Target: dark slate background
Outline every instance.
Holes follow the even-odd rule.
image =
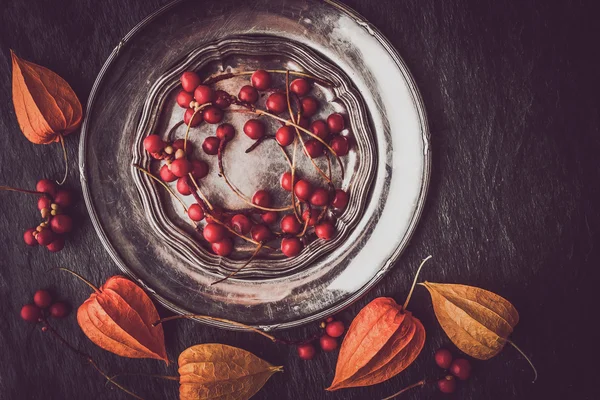
[[[463,283],[487,288],[513,301],[522,318],[512,337],[533,359],[541,373],[538,382],[532,385],[530,368],[515,350],[509,347],[491,361],[474,361],[474,375],[450,398],[437,393],[434,385],[406,394],[403,399],[438,398],[483,399],[594,399],[597,331],[591,329],[598,302],[593,287],[598,280],[599,180],[598,47],[599,32],[594,1],[420,0],[346,0],[389,38],[410,67],[423,96],[431,127],[433,154],[433,175],[423,217],[411,243],[395,269],[373,291],[340,316],[348,322],[363,305],[377,296],[387,295],[403,301],[418,260],[432,253],[435,257],[421,277],[430,281]],[[98,241],[81,200],[76,209],[77,230],[62,253],[53,254],[23,245],[21,232],[39,222],[34,197],[0,192],[0,399],[125,399],[129,396],[107,385],[100,375],[48,335],[19,319],[19,310],[38,288],[47,288],[77,306],[89,295],[89,289],[65,274],[45,271],[57,265],[72,268],[99,284],[118,271]],[[60,176],[62,168],[59,146],[33,146],[20,134],[11,102],[10,47],[22,57],[52,69],[68,80],[84,104],[95,78],[109,53],[132,26],[168,0],[123,1],[63,0],[0,0],[0,183],[32,189],[39,178]],[[401,375],[374,387],[329,393],[322,391],[332,379],[337,354],[322,354],[310,362],[299,361],[291,348],[273,345],[259,335],[221,331],[187,321],[168,324],[166,328],[167,348],[172,361],[186,346],[215,341],[245,348],[273,363],[285,365],[286,372],[273,377],[255,399],[380,399],[421,378],[440,375],[431,355],[439,346],[449,344],[433,315],[429,297],[422,288],[417,290],[410,307],[427,328],[428,338],[421,357]],[[80,331],[73,314],[55,325],[72,343],[90,353],[106,371],[175,374],[177,367],[150,360],[123,359],[95,347]],[[177,383],[130,376],[123,383],[147,399],[176,399]],[[66,140],[73,171],[67,183],[78,192],[80,187],[76,165],[78,138],[76,134]],[[314,326],[285,333],[297,339],[315,330]],[[210,6],[209,1],[197,1],[197,6]]]

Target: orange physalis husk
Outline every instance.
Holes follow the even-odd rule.
[[[132,358],[150,358],[162,360],[169,364],[166,351],[162,326],[153,326],[152,323],[160,318],[155,306],[146,293],[132,281],[122,276],[113,276],[106,281],[104,285],[95,291],[79,308],[77,314],[78,323],[87,337],[98,346],[120,356]]]
[[[47,144],[60,141],[61,137],[67,135],[75,130],[80,126],[82,118],[82,107],[76,95],[68,83],[55,73],[41,66],[21,59],[11,50],[13,72],[12,76],[13,102],[18,123],[25,137],[32,142],[38,144]]]

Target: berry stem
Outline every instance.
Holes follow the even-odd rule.
[[[393,399],[407,391],[414,388],[424,386],[427,382],[424,378],[423,380],[408,386],[404,388],[398,392],[390,396],[383,399],[384,400],[389,400]]]
[[[290,74],[295,76],[299,76],[311,79],[325,86],[332,87],[335,85],[328,81],[310,74],[298,71],[281,70],[273,69],[271,70],[267,70],[265,71],[271,73],[286,74]],[[251,75],[256,71],[240,71],[242,72],[230,73],[226,73],[218,75],[214,75],[209,77],[204,80],[203,84],[208,85],[216,83],[225,80],[230,79],[234,77],[247,75]]]
[[[405,311],[407,307],[410,300],[415,287],[416,286],[419,275],[422,268],[428,260],[432,258],[432,256],[430,255],[422,261],[417,271],[410,290],[406,300],[402,308]]]
[[[169,131],[167,135],[167,139],[168,141],[172,141],[174,133],[180,126],[184,124],[184,121],[182,120],[175,124]]]
[[[65,172],[63,178],[60,182],[58,180],[57,183],[59,185],[63,185],[65,182],[67,178],[69,170],[68,159],[66,148],[64,140],[64,136],[61,134],[58,135],[62,149],[65,166]]]
[[[46,193],[42,192],[35,191],[17,188],[15,188],[7,186],[0,186],[0,191],[8,191],[37,195],[47,195]]]
[[[119,373],[109,378],[112,380],[124,376],[143,376],[147,377],[156,378],[173,381],[179,381],[179,377],[177,376],[159,375],[155,374],[133,373]]]
[[[251,262],[260,251],[263,246],[261,242],[257,246],[257,247],[251,257],[248,259],[246,263],[236,270],[232,272],[226,276],[212,283],[211,282],[211,286],[222,282],[234,276],[243,269],[251,263]]]
[[[187,207],[186,207],[184,202],[178,197],[172,189],[161,180],[147,170],[135,164],[133,164],[134,167],[154,180],[163,186],[180,204],[183,208],[186,213],[187,213]]]
[[[197,192],[210,210],[212,211],[214,209],[212,205],[208,199],[202,192],[199,186],[191,173],[188,174],[189,178],[187,183],[189,188],[189,180],[190,181],[191,181],[195,187],[195,191],[193,190],[189,190],[193,193]]]
[[[62,267],[57,267],[49,270],[50,271],[56,269],[60,270],[65,271],[73,275],[85,283],[91,288],[98,294],[102,293],[101,292],[98,288],[89,281],[83,277],[79,274],[69,269]]]
[[[187,143],[191,126],[191,125],[196,114],[212,104],[211,102],[208,102],[197,107],[192,115],[187,126],[184,138],[184,146],[183,148],[184,152],[187,152]]]
[[[533,370],[534,374],[534,378],[532,382],[533,384],[537,380],[538,374],[536,369],[534,365],[530,359],[514,342],[509,339],[505,340],[512,345],[527,361],[530,365]]]
[[[269,139],[274,139],[274,136],[270,135],[265,135],[258,139],[247,149],[245,151],[246,154],[251,152],[255,149],[262,143],[266,140]]]

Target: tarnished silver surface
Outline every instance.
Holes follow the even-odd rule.
[[[125,37],[109,58],[100,74],[91,94],[80,143],[80,164],[84,194],[92,220],[104,245],[120,268],[134,278],[167,307],[177,312],[191,312],[230,319],[268,329],[286,328],[322,318],[349,305],[373,286],[392,267],[409,240],[419,217],[426,193],[430,169],[430,155],[428,129],[422,104],[413,80],[397,53],[380,33],[352,11],[332,1],[302,1],[266,0],[243,3],[228,0],[208,5],[190,1],[177,1],[150,16]],[[373,133],[373,141],[377,162],[372,173],[373,182],[355,227],[349,229],[339,246],[329,249],[306,267],[280,277],[255,279],[237,279],[210,286],[218,275],[202,269],[159,234],[146,216],[151,203],[144,201],[132,179],[131,161],[145,105],[154,85],[170,71],[181,66],[192,53],[209,45],[249,35],[282,38],[306,48],[328,63],[335,65],[340,75],[347,77],[363,100]],[[237,162],[228,163],[230,169],[239,168]],[[212,323],[221,327],[236,328],[226,324]],[[358,174],[348,174],[350,180]]]

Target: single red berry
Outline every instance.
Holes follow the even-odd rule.
[[[25,243],[29,246],[34,246],[38,245],[38,242],[34,235],[33,235],[36,231],[35,227],[30,229],[26,230],[24,234],[24,239]]]
[[[259,96],[258,91],[253,87],[249,85],[244,85],[240,90],[238,96],[239,100],[245,103],[253,104],[254,103],[258,100]]]
[[[217,242],[213,243],[212,243],[211,247],[213,251],[216,255],[223,256],[228,256],[232,253],[233,249],[233,243],[231,239],[227,237]]]
[[[334,225],[330,222],[323,222],[315,226],[315,234],[316,234],[318,238],[325,240],[330,240],[334,237],[336,229],[335,229]]]
[[[322,144],[322,143],[315,139],[311,139],[305,142],[305,152],[309,157],[313,158],[317,158],[323,155],[324,153],[324,148]]]
[[[61,251],[64,247],[65,243],[65,238],[61,236],[54,238],[56,239],[46,246],[47,250],[48,250],[53,253]]]
[[[434,356],[436,364],[440,367],[444,369],[448,369],[450,366],[452,362],[453,358],[451,353],[449,350],[441,348],[436,351]]]
[[[211,155],[216,155],[218,152],[219,147],[220,143],[220,139],[215,136],[210,136],[205,138],[202,145],[203,150],[206,154]]]
[[[186,92],[193,92],[197,86],[201,84],[201,80],[199,76],[195,72],[189,71],[187,71],[182,74],[180,78],[181,84],[183,88]]]
[[[316,189],[315,189],[310,198],[310,203],[315,206],[320,207],[327,205],[329,202],[329,194],[327,190],[323,188],[318,188]]]
[[[338,210],[342,210],[347,206],[349,199],[348,193],[341,189],[336,189],[334,198],[332,201],[332,206]]]
[[[271,199],[270,195],[267,191],[263,190],[259,190],[257,191],[256,191],[252,198],[252,203],[261,207],[265,207],[266,208],[270,207],[271,203]]]
[[[164,141],[157,135],[150,135],[143,139],[143,145],[145,150],[150,153],[158,153],[164,149],[165,145]]]
[[[74,201],[73,197],[74,197],[72,192],[68,190],[58,190],[55,195],[54,198],[54,203],[56,204],[62,208],[66,208],[72,205]]]
[[[329,144],[330,146],[339,157],[344,156],[348,154],[349,150],[349,144],[347,138],[343,136],[336,136],[331,140]]]
[[[308,129],[310,125],[310,121],[309,119],[305,117],[301,117],[299,122],[296,124],[299,125],[301,127],[305,129]]]
[[[271,76],[267,71],[263,70],[257,70],[252,74],[251,78],[251,82],[252,86],[259,90],[266,90],[270,88],[271,84]]]
[[[199,160],[192,160],[191,162],[192,168],[192,172],[191,170],[192,176],[196,179],[202,179],[207,176],[209,171],[209,167],[207,163],[205,161]]]
[[[216,135],[219,139],[228,141],[233,139],[235,135],[235,129],[232,124],[227,123],[226,123],[219,125],[219,126],[216,131]]]
[[[43,195],[38,199],[38,203],[37,204],[38,210],[41,210],[45,208],[48,209],[50,209],[51,205],[53,202],[53,200],[49,197],[45,195]]]
[[[223,226],[216,223],[209,223],[204,227],[203,234],[204,238],[210,243],[215,243],[220,241],[224,238],[226,234],[226,230]]]
[[[71,232],[73,226],[73,222],[70,216],[64,214],[60,214],[51,218],[50,223],[50,227],[54,233],[63,234]]]
[[[302,226],[293,214],[290,214],[283,217],[280,223],[280,225],[282,232],[290,234],[298,234],[302,230]]]
[[[231,104],[231,96],[226,92],[222,90],[217,90],[215,93],[215,98],[214,102],[215,106],[220,107],[218,108],[224,109],[228,108]]]
[[[46,290],[39,290],[37,291],[36,291],[33,298],[34,300],[34,304],[38,307],[42,309],[46,309],[47,308],[52,304],[52,297],[50,293]]]
[[[277,213],[273,211],[266,211],[268,212],[264,212],[261,216],[261,218],[264,223],[269,225],[274,223],[277,219]]]
[[[284,255],[288,257],[293,257],[297,255],[301,252],[303,246],[301,241],[296,237],[286,238],[282,239],[281,244],[281,250]]]
[[[318,210],[314,209],[313,209],[309,211],[308,209],[303,212],[302,217],[303,221],[305,221],[309,218],[308,226],[312,226],[316,225],[320,214]]]
[[[294,192],[296,196],[297,197],[301,200],[306,201],[308,201],[311,195],[313,190],[312,185],[308,181],[301,179],[295,183],[294,188]]]
[[[457,359],[452,362],[449,369],[452,374],[456,377],[461,380],[467,380],[470,376],[472,367],[470,362],[465,359]]]
[[[186,196],[191,195],[192,191],[188,183],[187,177],[180,177],[182,178],[178,178],[176,185],[177,190],[181,195]]]
[[[287,102],[287,98],[285,94],[280,92],[275,92],[268,96],[265,104],[268,110],[275,114],[280,114],[287,110],[288,110]]]
[[[203,119],[203,115],[202,112],[195,112],[193,109],[189,108],[184,112],[184,123],[193,127],[199,126]],[[192,118],[193,115],[193,120]]]
[[[293,143],[296,134],[295,129],[291,126],[283,126],[277,130],[276,133],[276,139],[278,143],[282,146],[287,146]]]
[[[70,312],[70,307],[67,303],[63,302],[57,302],[51,305],[49,310],[50,314],[53,318],[63,318],[67,316]]]
[[[243,130],[246,135],[250,138],[254,140],[259,139],[264,136],[265,132],[265,128],[264,124],[260,121],[256,119],[249,119],[244,125]]]
[[[39,232],[38,233],[36,239],[39,244],[45,246],[50,244],[54,241],[56,237],[52,230],[46,228]]]
[[[251,238],[257,242],[265,242],[271,239],[272,235],[272,232],[265,225],[259,224],[257,224],[251,227]]]
[[[249,218],[242,214],[237,214],[233,216],[231,220],[231,224],[234,230],[239,233],[243,235],[247,234],[250,230],[252,226],[252,222],[249,219]]]
[[[332,113],[334,114],[329,115],[327,119],[327,124],[330,132],[336,134],[340,133],[345,127],[344,118],[341,114],[337,113]]]
[[[293,185],[292,180],[292,176],[291,172],[286,172],[284,173],[283,173],[280,179],[280,183],[282,188],[287,191],[291,192]]]
[[[194,93],[194,98],[200,105],[211,102],[214,100],[214,93],[213,89],[208,86],[204,85],[199,85],[195,88]]]
[[[320,339],[320,345],[323,351],[328,352],[334,351],[338,346],[338,343],[336,339],[332,337],[327,334],[324,334]]]
[[[176,176],[180,178],[185,176],[192,171],[192,164],[187,160],[183,158],[181,159],[177,159],[173,161],[170,165],[170,169],[172,173]]]
[[[173,142],[172,146],[174,150],[185,150],[186,155],[188,156],[192,155],[193,151],[193,144],[189,141],[186,142],[182,137],[182,139],[178,139]]]
[[[166,164],[161,167],[159,171],[159,175],[162,181],[167,182],[172,182],[178,179],[170,170],[168,164],[167,166]]]
[[[309,343],[305,343],[307,344],[302,344],[297,346],[297,352],[300,359],[305,360],[309,360],[313,359],[316,353],[315,347],[311,344]]]
[[[450,394],[455,392],[456,388],[456,381],[454,377],[450,375],[449,375],[439,380],[438,380],[437,384],[440,391],[441,392],[446,394]]]
[[[40,319],[42,315],[41,311],[36,305],[32,304],[27,304],[22,307],[20,314],[22,319],[29,322],[36,322]]]
[[[203,118],[207,123],[211,124],[215,124],[220,123],[223,118],[223,111],[219,108],[214,106],[210,106],[203,110]]]
[[[204,212],[202,208],[199,204],[196,203],[191,205],[188,209],[188,215],[190,219],[196,222],[198,222],[205,218]]]
[[[301,99],[301,103],[302,113],[305,117],[309,118],[316,114],[319,108],[319,103],[316,98],[315,98],[311,96],[308,96]]]
[[[46,179],[41,179],[43,180],[38,181],[36,185],[36,191],[48,194],[52,197],[57,193],[58,187],[56,183],[50,180]]]
[[[321,120],[315,120],[310,126],[310,131],[317,136],[323,140],[327,140],[328,137],[330,132],[328,125],[325,121]]]
[[[334,321],[327,323],[325,330],[328,335],[334,338],[337,338],[343,335],[345,328],[343,322],[339,321]]]
[[[309,83],[306,79],[300,78],[293,80],[290,84],[290,91],[297,94],[299,96],[304,96],[309,93],[309,92],[311,88]]]
[[[178,93],[176,101],[179,106],[183,108],[188,108],[190,107],[190,103],[194,100],[194,96],[190,93],[185,91],[186,90],[182,90]]]

